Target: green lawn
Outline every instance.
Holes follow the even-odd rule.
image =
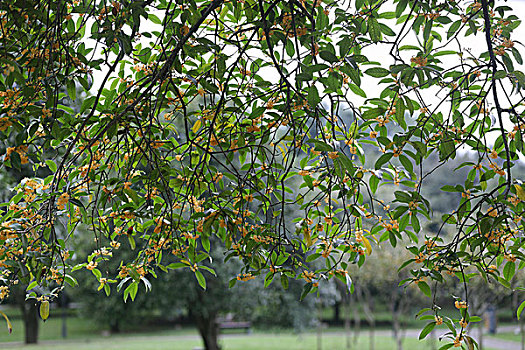
[[[515,334],[511,332],[507,332],[509,333],[496,333],[495,335],[491,335],[493,336],[502,339],[509,340],[522,343],[521,342],[522,338],[521,334]]]
[[[5,328],[0,328],[0,349],[26,349],[37,350],[48,349],[52,350],[69,349],[129,349],[146,350],[151,349],[190,350],[202,348],[202,343],[195,329],[191,328],[176,329],[172,326],[163,328],[140,328],[120,335],[103,336],[101,328],[92,321],[78,317],[68,317],[67,322],[68,338],[64,340],[61,337],[62,320],[55,312],[56,316],[52,317],[45,323],[40,322],[40,344],[35,346],[23,346],[24,328],[20,318],[12,318],[13,332],[10,336]],[[317,340],[314,329],[310,334],[295,335],[291,330],[276,331],[260,330],[255,330],[251,335],[241,334],[229,334],[222,337],[221,342],[225,350],[239,350],[243,349],[254,350],[270,349],[281,350],[298,350],[317,349]],[[323,329],[322,344],[322,349],[346,349],[346,339],[342,328]],[[440,347],[432,347],[431,339],[420,342],[412,338],[405,338],[403,346],[407,349],[435,349]],[[394,341],[390,336],[376,336],[375,341],[375,350],[396,349]],[[367,350],[369,346],[369,340],[366,329],[362,329],[362,333],[356,344],[352,341],[352,349],[360,349]]]
[[[131,337],[115,336],[104,338],[95,335],[90,341],[83,340],[56,342],[34,346],[18,346],[6,347],[13,349],[21,349],[26,348],[34,350],[42,350],[47,349],[52,350],[69,349],[73,348],[78,349],[135,349],[139,350],[158,349],[184,350],[202,347],[201,341],[193,336],[149,336]],[[221,342],[225,350],[240,350],[244,349],[257,350],[273,349],[278,350],[296,350],[317,349],[317,341],[315,335],[276,334],[268,333],[266,334],[242,335],[224,337]],[[322,349],[346,349],[346,341],[344,336],[338,335],[323,335],[322,340]],[[375,346],[376,350],[387,349],[395,349],[395,343],[391,337],[376,337]],[[420,342],[414,339],[405,339],[404,344],[407,349],[433,349],[428,341]],[[357,344],[352,343],[352,349],[368,349],[368,337],[360,337]]]
[[[96,324],[76,317],[72,317],[67,319],[67,325],[68,335],[72,338],[87,337],[87,338],[91,337],[95,334],[100,333],[99,328]],[[23,341],[24,337],[24,327],[21,319],[11,319],[13,330],[12,334],[8,334],[6,324],[3,318],[0,318],[0,342],[12,342]],[[61,339],[61,331],[62,323],[61,318],[49,318],[45,323],[40,320],[40,326],[39,339],[46,340]]]

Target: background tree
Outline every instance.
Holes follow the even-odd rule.
[[[321,281],[337,276],[352,290],[348,265],[362,265],[377,243],[388,242],[395,247],[405,238],[414,241],[412,262],[422,260],[406,283],[418,282],[419,288],[430,297],[431,290],[423,279],[441,282],[446,271],[461,275],[472,266],[486,279],[494,279],[507,286],[523,259],[522,239],[525,192],[515,165],[523,153],[523,90],[525,75],[514,67],[523,61],[511,34],[520,23],[510,8],[487,0],[443,2],[433,0],[365,1],[345,2],[324,0],[226,2],[222,0],[158,1],[7,1],[1,2],[1,140],[5,146],[4,165],[17,169],[26,164],[35,172],[30,180],[21,182],[2,212],[3,297],[13,283],[47,285],[73,283],[68,248],[79,226],[87,227],[97,239],[98,249],[75,269],[87,267],[106,291],[119,284],[125,297],[135,299],[139,286],[175,260],[190,269],[203,289],[213,239],[217,236],[229,260],[240,260],[239,278],[247,279],[257,275],[286,284],[290,278],[305,279],[303,295],[316,292]],[[421,190],[436,167],[427,164],[435,158],[468,169],[467,178],[441,189],[462,195],[460,202],[442,217],[437,235],[423,241],[420,218],[431,219],[434,207]],[[116,272],[106,268],[113,246],[127,240],[137,253]],[[448,336],[456,345],[471,342],[462,323],[452,322]],[[63,104],[64,96],[78,102],[77,85],[93,95],[85,98],[78,113]],[[464,38],[476,35],[484,39],[483,49],[464,51]],[[382,153],[373,166],[367,165],[363,144],[372,145]],[[392,186],[394,197],[387,203],[375,193],[379,185]],[[469,290],[457,311],[467,320]],[[474,162],[457,159],[460,149],[476,155]],[[290,219],[289,208],[299,205],[302,214]],[[454,237],[442,238],[443,227],[451,226]],[[324,261],[314,270],[305,262]],[[202,97],[198,110],[187,107]],[[145,25],[156,25],[159,30],[144,31]],[[502,276],[490,267],[493,263],[503,270]],[[351,118],[342,117],[343,110],[352,110]],[[299,180],[301,192],[291,190]],[[372,92],[365,85],[380,86]]]

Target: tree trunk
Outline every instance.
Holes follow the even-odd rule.
[[[523,325],[523,318],[520,318],[520,324],[521,342],[521,350],[525,350],[525,327]]]
[[[216,314],[211,314],[206,316],[200,315],[193,315],[196,324],[204,344],[206,350],[220,350],[220,347],[218,343],[218,325],[216,321]]]
[[[350,317],[351,317],[350,313],[351,309],[350,304],[350,298],[351,298],[350,294],[346,294],[343,298],[344,302],[344,325],[346,337],[346,349],[351,349],[351,336]]]
[[[364,313],[370,328],[369,335],[370,342],[369,347],[370,350],[374,350],[375,346],[374,347],[375,325],[375,318],[373,313],[374,305],[374,301],[369,290],[366,288],[362,288],[360,295],[363,299],[361,300],[359,304],[362,305]]]
[[[341,320],[340,321],[341,302],[337,302],[333,305],[334,311],[333,321],[334,325],[339,325]]]
[[[317,350],[322,350],[322,309],[323,311],[322,305],[323,307],[321,300],[319,299],[317,300],[318,316],[317,335]]]
[[[401,308],[399,304],[400,304],[399,296],[394,296],[392,300],[391,306],[392,318],[393,331],[393,335],[395,339],[397,347],[398,350],[402,350],[403,349],[402,342],[401,327],[400,318],[400,310]]]
[[[110,321],[110,333],[115,334],[120,333],[120,326],[119,321],[118,319],[114,319]]]
[[[479,330],[478,345],[479,350],[482,350],[483,348],[483,339],[484,327],[483,322],[480,322],[478,328]]]
[[[355,299],[355,296],[352,296],[351,300],[352,310],[353,308],[354,322],[354,344],[357,345],[358,340],[360,332],[360,322],[361,320],[359,310],[358,308],[359,306]],[[353,292],[356,293],[357,291]]]
[[[430,337],[430,346],[432,350],[437,350],[437,346],[436,331],[434,330],[432,331],[431,331],[429,335]]]
[[[34,344],[38,342],[38,329],[39,325],[38,308],[35,300],[22,301],[21,305],[24,323],[25,329],[25,344]]]

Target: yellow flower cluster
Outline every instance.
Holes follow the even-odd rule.
[[[69,199],[70,197],[68,193],[64,193],[60,195],[57,201],[57,206],[59,210],[63,210],[69,201]]]
[[[246,281],[256,278],[250,273],[246,273],[244,274],[240,274],[237,276],[237,280],[242,281]]]
[[[313,281],[316,278],[316,274],[314,272],[310,272],[306,270],[302,272],[301,276],[305,281],[309,283]]]
[[[97,267],[98,263],[92,260],[92,262],[91,260],[87,266],[86,264],[86,269],[93,271],[91,270],[93,270]]]
[[[463,301],[457,300],[455,302],[455,307],[458,309],[468,308],[468,306],[466,302],[467,301]]]
[[[251,239],[255,241],[256,242],[260,243],[269,244],[273,243],[274,239],[272,237],[268,236],[253,235],[252,237],[251,235]]]
[[[15,152],[19,154],[21,160],[21,164],[27,164],[28,162],[28,155],[27,157],[28,146],[26,145],[19,145],[21,146],[13,147],[9,147],[6,149],[5,160],[9,160],[12,153]]]
[[[1,286],[0,289],[0,300],[2,300],[6,298],[9,294],[9,288],[6,286]]]
[[[421,67],[426,66],[427,64],[427,58],[422,57],[418,56],[416,56],[411,58],[411,62],[415,64],[416,66]]]
[[[5,131],[8,127],[12,125],[12,123],[9,119],[8,117],[3,117],[1,118],[0,119],[0,131]]]

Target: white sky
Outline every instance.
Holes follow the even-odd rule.
[[[376,56],[384,68],[394,61],[389,56],[386,50],[390,50],[390,46],[386,45],[382,48],[374,45],[364,52],[371,60]],[[479,33],[475,36],[471,35],[460,40],[464,48],[472,49],[474,54],[481,52],[481,50],[486,50],[486,45],[482,33]],[[362,79],[361,87],[366,91],[368,97],[378,97],[380,92],[386,86],[377,86],[378,79],[372,78],[365,75]],[[521,14],[525,14],[525,0],[511,0],[507,1],[497,0],[497,5],[507,5],[514,9],[513,13],[519,17]],[[525,57],[525,51],[521,42],[525,42],[525,24],[522,23],[514,33],[512,38],[516,43],[518,50],[524,52],[523,56]],[[98,91],[107,71],[107,67],[102,71],[94,71],[94,82],[91,91],[94,95]],[[437,90],[432,90],[428,89],[423,91],[425,102],[431,105],[435,105],[439,100],[439,94],[436,99]],[[160,26],[143,20],[141,27],[141,31],[159,30]],[[365,103],[365,99],[358,96],[353,95],[351,98],[357,108]],[[457,57],[446,56],[442,56],[441,59],[446,65],[448,59],[451,63],[457,61]],[[412,56],[416,51],[404,51],[405,58]],[[146,47],[148,39],[142,37],[142,47]],[[107,88],[112,81],[107,81],[106,86]],[[523,67],[516,66],[517,69],[523,70]],[[160,18],[163,13],[156,13]],[[434,46],[440,46],[437,41]],[[88,29],[92,25],[88,23]],[[457,48],[452,45],[452,49]],[[364,66],[365,71],[368,67]],[[392,23],[391,19],[388,24]]]

